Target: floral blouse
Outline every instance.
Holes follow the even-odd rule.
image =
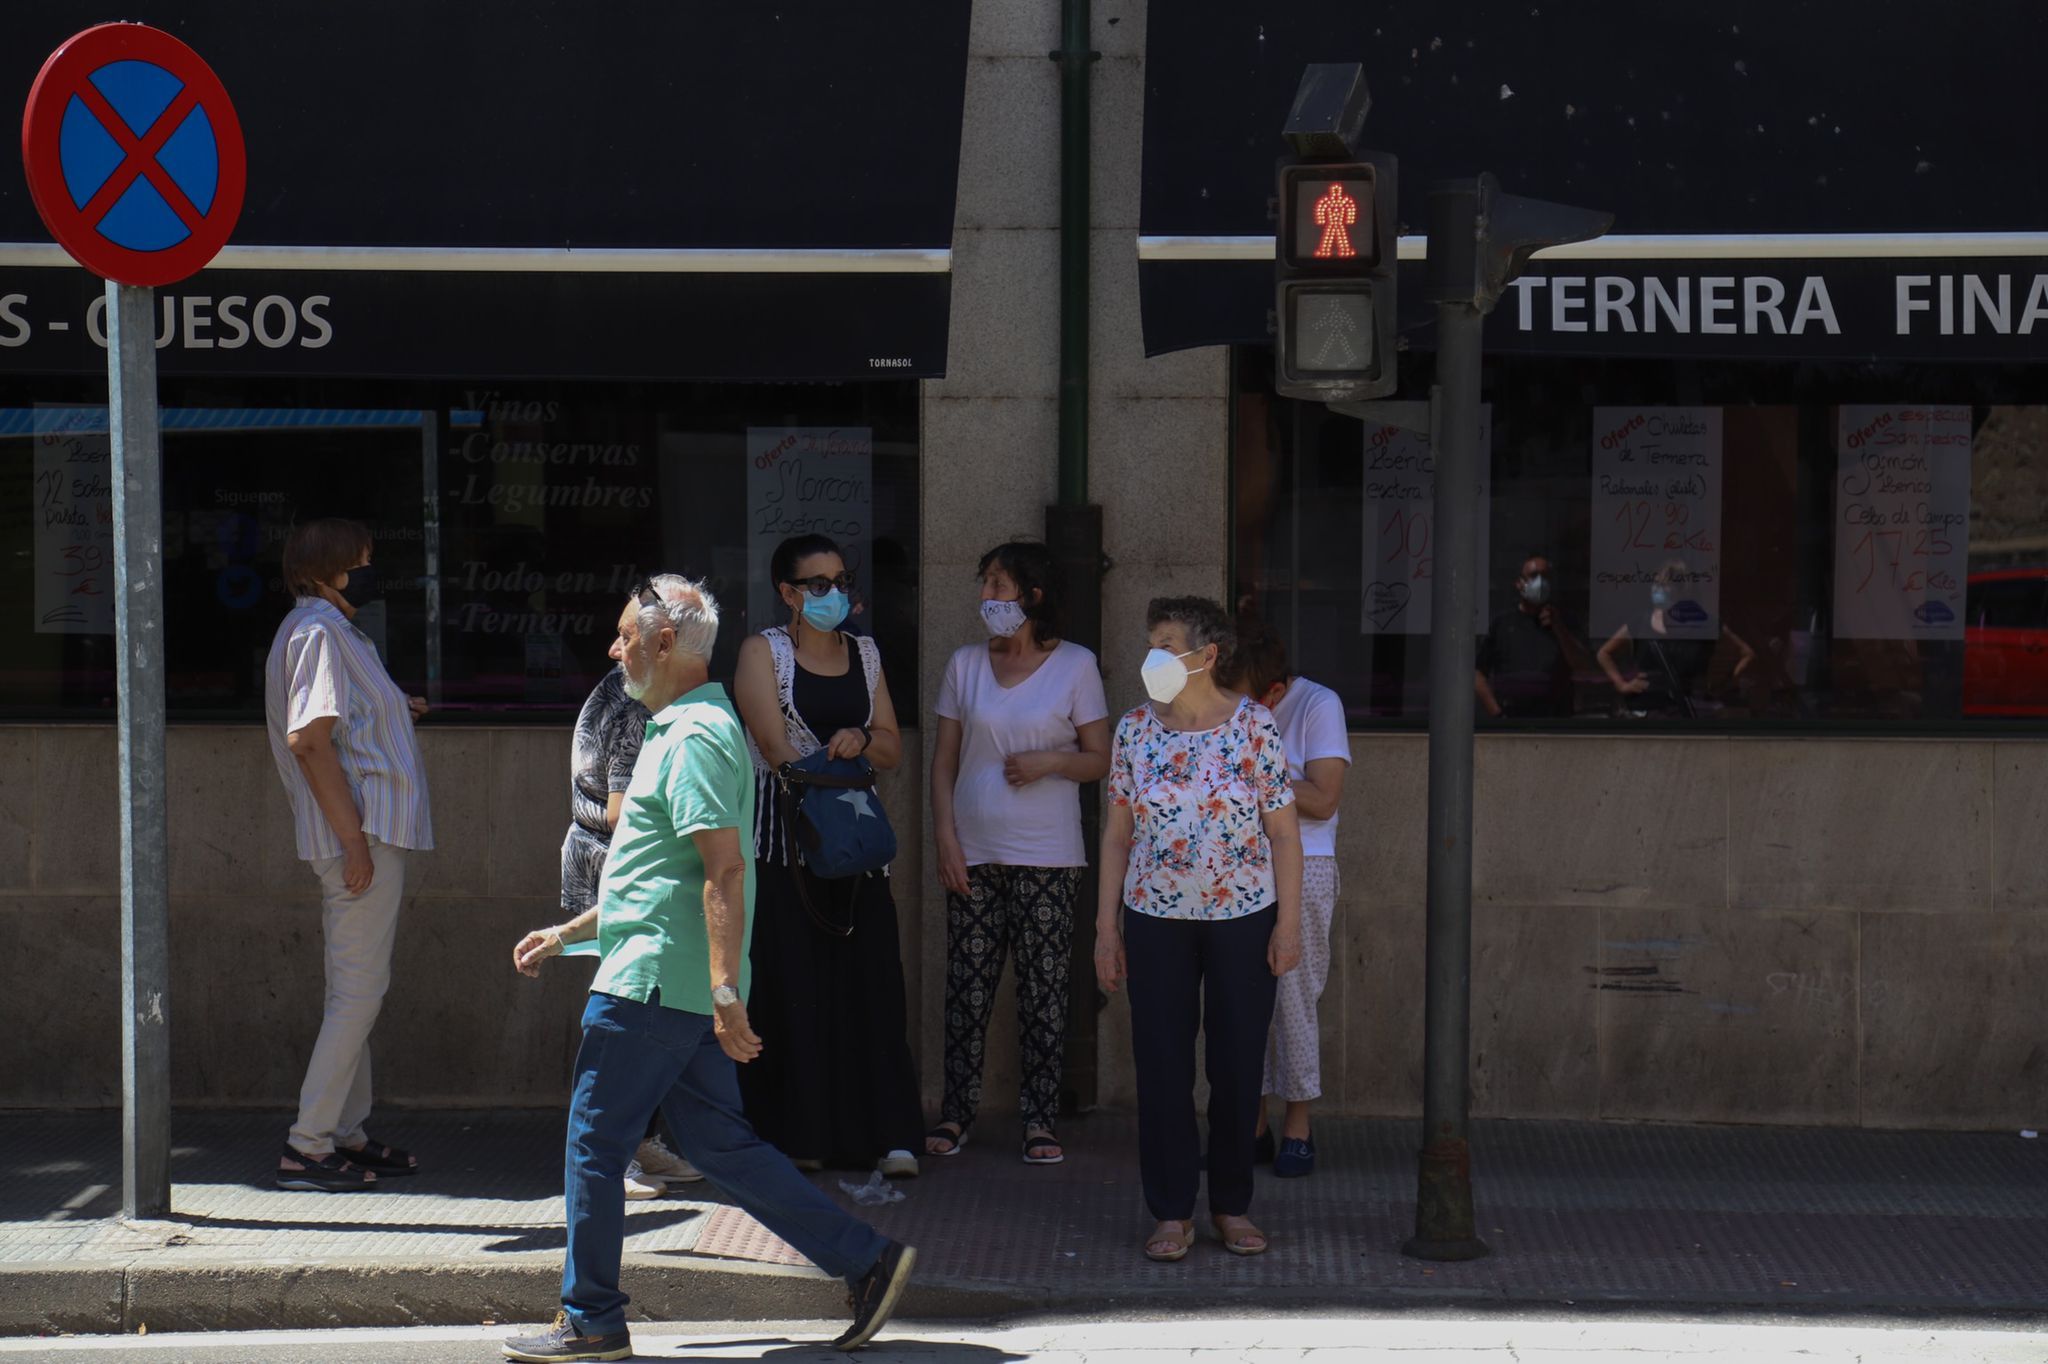
[[[1162,918],[1220,920],[1250,915],[1276,903],[1276,881],[1262,816],[1294,802],[1282,739],[1269,710],[1246,698],[1223,725],[1207,731],[1176,731],[1162,725],[1149,705],[1130,711],[1117,725],[1108,789],[1113,804],[1132,809],[1134,832],[1123,890],[1125,904],[1135,911]]]

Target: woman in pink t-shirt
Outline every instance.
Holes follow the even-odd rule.
[[[956,650],[940,687],[931,796],[940,878],[948,894],[944,1085],[940,1123],[926,1135],[927,1153],[951,1156],[964,1147],[980,1101],[987,1026],[1006,954],[1014,948],[1021,1065],[1020,1100],[1024,1161],[1052,1165],[1064,1158],[1055,1130],[1068,1010],[1068,983],[1075,901],[1086,858],[1079,798],[1080,784],[1101,779],[1108,767],[1107,707],[1095,654],[1060,637],[1063,611],[1054,561],[1041,543],[1012,542],[993,548],[980,560],[981,614],[989,639]]]

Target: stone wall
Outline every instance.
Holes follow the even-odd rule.
[[[391,987],[374,1042],[379,1098],[408,1105],[547,1106],[564,1102],[591,965],[581,958],[552,963],[537,983],[511,971],[510,948],[526,930],[559,921],[559,849],[567,823],[568,726],[534,729],[435,728],[422,729],[439,848],[413,860]],[[173,1100],[184,1105],[292,1107],[320,1019],[323,988],[318,882],[294,854],[292,828],[263,730],[253,726],[172,727],[168,737],[171,886]],[[0,1107],[91,1107],[118,1104],[120,989],[116,740],[111,727],[0,727],[0,959],[14,964],[0,1028]],[[890,815],[906,841],[906,871],[917,859],[917,812],[905,802],[916,781],[893,777],[883,787]],[[904,915],[913,1021],[922,989],[916,915]],[[906,734],[905,774],[922,770],[916,734]]]
[[[2048,875],[2036,814],[2048,796],[2048,746],[2018,741],[1681,739],[1619,736],[1485,736],[1478,741],[1473,976],[1473,1106],[1480,1115],[1990,1129],[2037,1126],[2048,1109],[2048,1011],[2037,983],[2048,966]],[[566,819],[564,731],[424,729],[440,851],[421,857],[402,923],[396,974],[376,1043],[379,1095],[404,1104],[551,1105],[563,1102],[588,964],[561,961],[534,983],[509,970],[509,947],[524,930],[557,918],[557,850]],[[262,730],[241,725],[171,730],[174,1096],[181,1105],[290,1107],[321,1012],[319,903],[312,876],[297,860]],[[0,957],[13,966],[0,1038],[0,1107],[98,1107],[119,1102],[119,975],[114,733],[106,727],[2,727],[0,744]],[[1343,809],[1342,894],[1322,1015],[1327,1110],[1411,1116],[1420,1106],[1426,742],[1420,735],[1358,736]],[[904,949],[921,1073],[936,1090],[942,945],[906,911]],[[899,903],[918,905],[922,747],[914,733],[884,795],[906,846],[897,868]],[[1120,996],[1103,1015],[1103,1103],[1130,1106],[1127,1005]],[[1014,1110],[1014,1045],[992,1045],[987,1112]]]

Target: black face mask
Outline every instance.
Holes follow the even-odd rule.
[[[382,591],[372,567],[366,565],[350,571],[346,585],[340,595],[353,607],[359,609],[382,598]]]

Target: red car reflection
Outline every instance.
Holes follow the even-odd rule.
[[[1967,581],[1964,686],[1965,714],[2007,716],[2048,716],[2048,566],[1991,570],[1970,574]]]

